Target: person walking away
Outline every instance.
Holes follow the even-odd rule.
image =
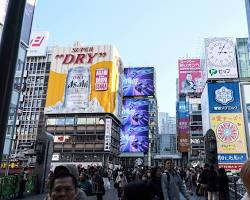
[[[81,172],[80,176],[80,180],[78,185],[80,189],[84,191],[86,194],[88,196],[92,194],[92,185],[89,180],[88,177],[89,176],[85,173]]]
[[[118,189],[117,187],[118,194],[117,192],[118,196],[118,200],[119,199],[123,198],[124,188],[127,184],[127,179],[124,173],[125,172],[120,171],[119,173],[118,171],[118,175],[115,181],[115,183],[119,184],[118,185]]]
[[[208,180],[209,166],[210,165],[206,164],[205,163],[204,168],[200,174],[198,180],[198,186],[196,187],[199,187],[199,191],[198,192],[199,194],[203,194],[203,196],[207,198],[208,193],[207,195]]]
[[[219,200],[229,200],[229,180],[226,174],[226,172],[224,168],[220,168],[218,171],[218,186],[219,196]]]
[[[189,196],[186,191],[185,185],[184,185],[182,180],[179,174],[174,170],[174,166],[172,160],[173,159],[167,159],[165,162],[165,170],[161,177],[161,183],[164,200],[180,200],[180,192],[185,198],[185,199],[189,200]]]
[[[92,179],[93,188],[95,193],[96,193],[97,200],[103,200],[103,196],[105,193],[104,182],[102,176],[100,176],[99,171],[100,170],[96,170]]]
[[[186,174],[185,181],[187,189],[187,191],[191,193],[192,194],[193,187],[192,180],[192,173],[191,169],[188,169]]]
[[[161,170],[159,168],[155,167],[156,168],[151,169],[151,180],[149,182],[149,187],[151,191],[152,200],[164,200],[161,184]]]
[[[152,200],[152,196],[150,192],[151,191],[149,187],[149,185],[142,181],[133,181],[129,183],[124,187],[124,191],[123,200]]]
[[[28,180],[28,168],[26,167],[25,166],[21,174],[20,175],[19,189],[18,194],[18,198],[23,198],[23,193],[25,192],[26,184]]]
[[[243,166],[240,173],[241,179],[246,189],[246,192],[244,196],[241,200],[250,200],[250,158]]]
[[[208,174],[208,184],[207,188],[208,194],[208,200],[218,200],[218,177],[217,173],[214,168],[214,166],[210,166],[210,168]]]

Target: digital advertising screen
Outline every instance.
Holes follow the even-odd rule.
[[[123,89],[123,93],[125,97],[140,96],[154,96],[155,92],[154,83],[154,68],[152,67],[133,67],[129,68],[124,68],[124,74]]]
[[[149,129],[148,125],[149,121],[149,113],[148,115],[149,102],[148,100],[140,99],[126,99],[123,101],[122,120],[122,129],[120,137],[120,151],[123,152],[147,152],[149,143],[148,136]]]

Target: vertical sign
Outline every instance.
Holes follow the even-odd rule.
[[[108,118],[106,120],[105,127],[105,131],[104,146],[104,151],[110,151],[111,143],[112,126],[112,119]]]
[[[103,90],[107,90],[108,88],[108,69],[106,68],[98,68],[97,70],[96,68],[95,83],[95,90],[99,90],[99,91]]]

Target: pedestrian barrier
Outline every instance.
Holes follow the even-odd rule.
[[[11,199],[17,197],[19,189],[19,184],[21,180],[21,176],[19,175],[12,175],[10,176],[6,176],[0,177],[0,199]],[[36,176],[28,176],[28,179],[26,183],[25,192],[30,193],[34,192],[35,190],[35,188]]]
[[[243,184],[241,183],[237,183],[235,180],[233,183],[229,183],[229,188],[231,195],[232,196],[234,200],[239,200],[243,197],[246,192],[246,190]]]

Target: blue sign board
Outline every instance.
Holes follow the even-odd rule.
[[[244,163],[247,159],[247,155],[245,154],[218,154],[218,163]]]
[[[209,112],[212,113],[240,113],[241,111],[241,102],[238,82],[233,82],[229,83],[208,83],[208,88],[209,108]]]

